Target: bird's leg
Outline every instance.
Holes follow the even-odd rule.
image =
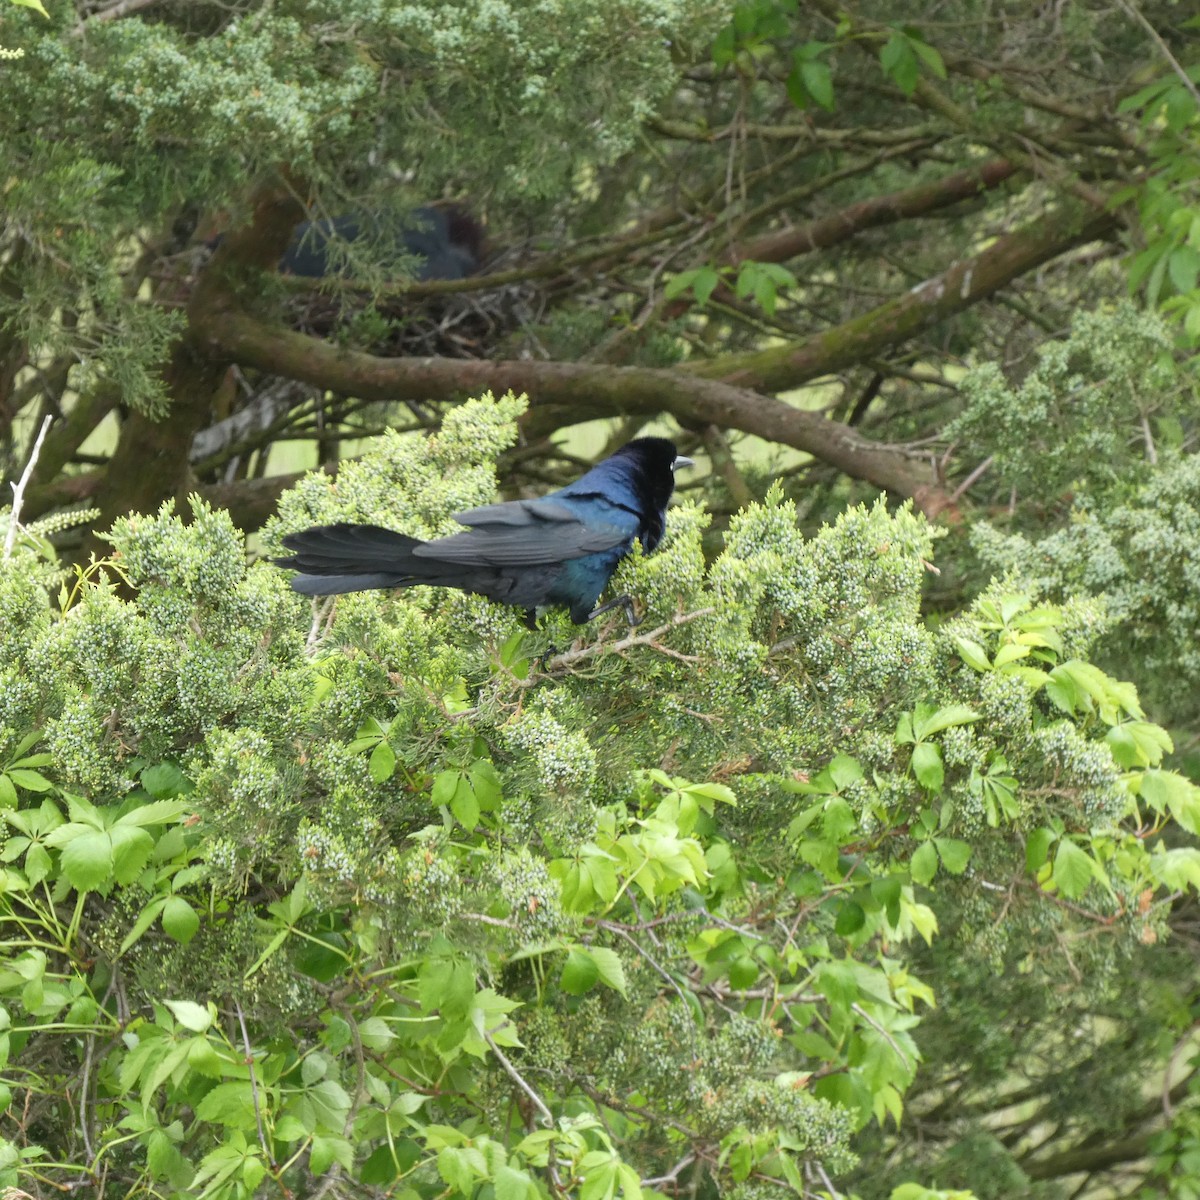
[[[623,610],[628,623],[631,628],[635,627],[640,624],[640,620],[636,616],[633,605],[633,597],[628,594],[622,594],[596,608],[585,619],[589,622],[609,611],[619,607]]]

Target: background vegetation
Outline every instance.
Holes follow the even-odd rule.
[[[1184,6],[1099,0],[1049,6],[946,0],[914,15],[884,4],[553,1],[537,4],[67,0],[0,8],[0,179],[0,448],[8,482],[25,484],[0,563],[0,1064],[0,1185],[40,1195],[526,1197],[767,1196],[1197,1196],[1200,1185],[1194,1030],[1200,504],[1193,349],[1200,334],[1199,74]],[[247,552],[315,520],[368,519],[429,536],[465,506],[553,486],[654,421],[700,461],[659,553],[623,568],[647,622],[525,633],[505,610],[427,590],[311,606]],[[335,245],[336,276],[296,281],[274,269],[305,216],[390,215],[453,199],[487,222],[488,263],[470,280],[410,282],[412,263],[382,236]]]

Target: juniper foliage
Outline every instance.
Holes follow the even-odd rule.
[[[941,985],[924,949],[950,917],[953,953],[996,965],[1033,954],[1051,933],[1075,948],[1034,964],[1047,989],[1069,977],[1103,990],[1139,948],[1162,932],[1166,894],[1200,882],[1200,854],[1171,840],[1200,822],[1198,790],[1162,765],[1170,738],[1144,718],[1134,690],[1087,663],[1100,621],[1087,600],[1047,606],[997,586],[938,631],[922,621],[919,597],[935,540],[926,522],[906,509],[858,508],[807,540],[778,491],[736,517],[720,558],[704,563],[702,509],[674,508],[662,550],[626,561],[617,582],[645,605],[645,624],[574,631],[563,617],[531,635],[510,610],[429,588],[308,603],[265,561],[250,565],[229,518],[194,499],[188,524],[170,509],[120,520],[111,533],[114,555],[53,595],[36,573],[32,548],[0,565],[0,918],[10,955],[0,972],[4,1124],[0,1183],[117,1186],[126,1194],[231,1200],[272,1194],[449,1195],[632,1197],[677,1186],[742,1197],[818,1195],[853,1170],[867,1130],[901,1121],[923,1057],[918,1037]],[[515,438],[516,399],[465,403],[429,439],[390,437],[333,483],[315,474],[289,493],[263,539],[337,514],[426,535],[446,530],[451,512],[492,499],[494,456]]]

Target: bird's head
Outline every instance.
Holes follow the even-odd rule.
[[[620,468],[634,494],[644,525],[641,536],[646,552],[653,550],[660,540],[665,527],[665,512],[674,488],[675,470],[694,465],[691,459],[679,454],[674,443],[669,439],[657,437],[637,438],[621,447],[606,463]]]

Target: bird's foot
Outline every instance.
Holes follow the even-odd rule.
[[[617,608],[622,608],[630,629],[637,626],[642,622],[636,615],[632,596],[628,594],[622,594],[609,601],[593,610],[585,620],[589,622],[602,615]]]

